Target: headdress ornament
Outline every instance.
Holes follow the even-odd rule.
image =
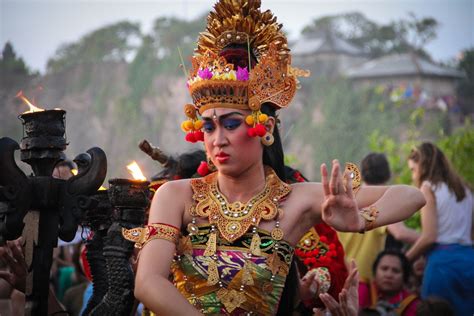
[[[192,68],[186,83],[194,103],[185,105],[185,113],[189,119],[182,124],[182,130],[189,132],[185,139],[189,141],[203,140],[200,130],[202,123],[197,116],[210,108],[222,107],[252,110],[252,114],[246,118],[246,123],[254,128],[248,130],[250,136],[265,136],[266,131],[263,125],[268,119],[267,115],[260,112],[262,104],[269,103],[277,109],[284,108],[288,106],[295,94],[298,85],[297,76],[309,76],[309,72],[291,67],[291,58],[285,34],[281,31],[282,25],[277,23],[276,18],[269,10],[262,12],[260,8],[261,0],[221,0],[214,7],[214,11],[210,12],[206,30],[199,35],[197,48],[192,59]]]

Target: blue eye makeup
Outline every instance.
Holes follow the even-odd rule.
[[[206,133],[212,132],[215,128],[214,122],[212,121],[205,121],[204,120],[203,127],[204,132],[208,132]]]
[[[234,118],[227,118],[222,121],[222,126],[227,129],[230,130],[231,130],[235,129],[241,125],[242,121],[242,119]]]

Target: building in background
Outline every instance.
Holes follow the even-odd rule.
[[[336,77],[341,75],[347,69],[363,63],[369,60],[367,54],[360,48],[343,39],[339,38],[328,32],[325,36],[318,37],[310,36],[303,36],[291,45],[293,57],[293,62],[297,67],[311,70],[312,76],[319,77]]]

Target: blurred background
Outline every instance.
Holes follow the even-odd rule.
[[[392,183],[410,183],[410,178],[405,159],[412,146],[424,140],[434,141],[447,153],[459,172],[470,184],[474,186],[474,130],[472,122],[474,115],[474,0],[412,0],[318,1],[263,0],[262,7],[273,11],[289,36],[294,66],[311,70],[313,76],[301,79],[301,88],[290,109],[282,112],[280,117],[287,162],[302,171],[309,179],[319,180],[319,165],[334,158],[358,163],[369,151],[381,151],[388,155],[393,173]],[[206,16],[215,1],[115,1],[39,0],[35,1],[1,0],[0,15],[0,111],[0,136],[8,136],[20,142],[22,135],[21,124],[16,117],[28,108],[16,95],[20,91],[38,106],[47,109],[58,107],[67,110],[67,137],[69,144],[66,154],[71,158],[93,146],[100,146],[107,154],[109,166],[108,178],[127,177],[126,165],[132,160],[137,161],[148,178],[161,168],[137,148],[138,142],[145,138],[169,153],[174,154],[202,146],[186,143],[179,124],[184,118],[183,105],[191,101],[187,91],[178,51],[180,46],[187,68],[199,31],[204,29]]]

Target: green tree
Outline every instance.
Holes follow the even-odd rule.
[[[388,135],[393,136],[406,118],[407,114],[405,108],[394,104],[385,102],[386,96],[375,92],[375,89],[359,90],[353,90],[350,81],[343,79],[331,80],[320,78],[314,81],[308,90],[312,92],[306,103],[315,105],[306,107],[296,122],[293,130],[298,139],[304,144],[311,147],[314,155],[312,158],[313,170],[319,170],[318,165],[323,162],[329,163],[333,158],[337,158],[342,162],[348,161],[359,162],[369,151],[369,141],[367,137],[373,130],[384,130]],[[315,120],[315,115],[320,118]]]
[[[425,45],[436,37],[436,31],[438,24],[436,20],[430,17],[424,18],[418,18],[411,12],[407,18],[398,20],[384,25],[380,25],[368,19],[363,14],[356,12],[322,17],[315,20],[309,25],[303,29],[302,34],[308,36],[322,37],[327,36],[335,36],[339,38],[344,39],[359,47],[364,48],[372,57],[376,57],[390,53],[401,53],[415,51],[424,56],[430,56],[422,49]]]
[[[78,64],[95,63],[105,61],[124,61],[128,55],[136,51],[137,45],[133,42],[138,42],[141,37],[141,31],[138,23],[132,23],[124,21],[103,27],[84,36],[77,43],[65,44],[59,47],[54,56],[47,62],[47,70],[50,72],[57,72]]]
[[[459,83],[457,87],[457,94],[461,111],[466,115],[474,112],[474,48],[463,51],[462,58],[459,63],[459,69],[465,72],[466,78]]]
[[[424,46],[428,43],[433,40],[437,37],[437,33],[438,23],[435,19],[431,17],[423,18],[419,18],[411,11],[407,20],[402,19],[397,22],[399,26],[400,32],[412,48],[413,47],[416,51],[422,51]]]
[[[145,36],[142,41],[142,44],[130,65],[128,75],[128,84],[130,88],[130,92],[124,103],[129,115],[134,109],[135,111],[139,109],[139,105],[143,97],[145,96],[153,82],[153,78],[156,76],[159,65],[159,62],[157,58],[157,50],[154,44],[151,36]]]
[[[161,17],[155,20],[152,35],[159,59],[161,60],[160,65],[160,72],[179,74],[180,75],[183,73],[179,70],[178,65],[182,64],[178,52],[178,47],[182,52],[184,61],[188,69],[190,65],[187,57],[191,56],[200,30],[204,29],[205,25],[205,20],[204,15],[191,21],[187,21],[172,17]]]
[[[7,77],[12,74],[17,75],[29,75],[30,71],[24,62],[22,58],[17,56],[11,43],[7,42],[4,47],[2,53],[0,60],[0,77]]]
[[[441,148],[453,165],[456,170],[473,189],[474,187],[474,165],[472,162],[474,155],[474,128],[472,124],[469,120],[466,120],[465,125],[461,128],[455,131],[453,134],[441,137],[436,143]]]

